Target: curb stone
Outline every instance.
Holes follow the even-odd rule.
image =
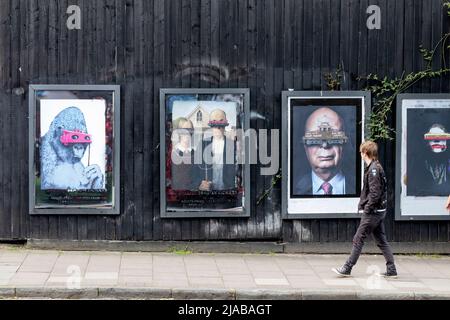
[[[355,300],[359,297],[357,297],[357,292],[355,291],[342,291],[322,290],[306,290],[302,291],[302,300]]]
[[[98,297],[98,288],[75,289],[55,288],[15,288],[15,297],[20,298],[39,298],[62,299],[93,299]]]
[[[105,298],[120,299],[141,299],[145,300],[152,299],[170,299],[172,296],[172,292],[170,289],[154,288],[99,288],[99,292],[98,297],[101,299]]]
[[[368,292],[360,291],[362,292],[357,292],[357,299],[360,300],[414,300],[415,296],[414,292],[398,292],[386,291]]]
[[[11,298],[15,297],[15,289],[13,288],[0,288],[0,299],[7,298]]]
[[[257,289],[253,290],[236,290],[236,300],[302,300],[302,292],[293,290],[287,291],[265,290],[260,290]]]
[[[190,299],[194,300],[198,299],[203,300],[235,300],[236,296],[235,290],[229,289],[172,289],[172,298],[176,300],[181,300]]]
[[[166,299],[177,300],[450,300],[450,292],[394,292],[379,291],[375,292],[355,291],[317,290],[288,290],[284,291],[280,290],[254,289],[247,290],[221,289],[193,289],[185,288],[175,289],[153,288],[97,288],[75,289],[76,290],[61,288],[22,288],[0,288],[0,299],[50,299],[83,300],[87,299],[104,300],[116,300],[120,299],[143,300],[162,300]]]
[[[415,299],[416,300],[450,300],[450,292],[440,292],[432,293],[420,292],[416,292],[418,293],[414,293]]]

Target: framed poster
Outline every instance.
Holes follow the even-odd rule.
[[[120,213],[120,86],[74,85],[31,85],[29,99],[29,214],[56,214],[60,215],[107,214],[116,215]]]
[[[445,204],[450,192],[450,94],[404,94],[398,96],[397,105],[397,141],[396,156],[397,160],[396,169],[396,220],[450,220],[450,213],[445,209]]]
[[[282,103],[283,107],[282,126],[282,154],[283,162],[282,177],[283,181],[282,198],[282,210],[284,219],[351,218],[357,218],[358,204],[362,185],[364,166],[359,154],[359,147],[365,136],[365,124],[370,108],[370,92],[329,92],[289,91],[283,92]]]
[[[161,170],[161,218],[222,217],[250,217],[250,165],[247,159],[243,132],[250,127],[249,108],[249,89],[163,89],[160,94],[161,116],[161,152],[160,156]]]

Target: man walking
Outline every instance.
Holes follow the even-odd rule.
[[[372,233],[377,245],[381,250],[386,261],[387,271],[381,275],[387,277],[396,277],[397,273],[391,248],[387,241],[385,233],[384,220],[386,216],[387,200],[387,183],[384,171],[378,160],[378,147],[376,143],[371,141],[366,141],[361,145],[360,150],[361,156],[366,164],[364,175],[364,183],[359,204],[359,211],[363,211],[358,229],[354,237],[352,253],[343,267],[331,269],[340,276],[345,277],[350,276],[353,267],[357,262],[360,255],[366,238]]]

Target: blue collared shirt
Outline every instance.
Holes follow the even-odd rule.
[[[329,181],[327,181],[331,184],[332,188],[332,194],[335,195],[345,195],[345,177],[341,174],[343,173],[339,173]],[[312,179],[313,195],[324,195],[325,193],[323,189],[321,188],[323,184],[325,181],[320,178],[312,171]]]

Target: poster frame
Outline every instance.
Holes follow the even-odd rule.
[[[404,150],[403,142],[403,102],[406,100],[449,100],[450,104],[450,94],[442,93],[433,93],[429,94],[425,93],[419,94],[399,94],[397,97],[396,120],[396,159],[395,182],[395,221],[450,221],[450,213],[447,215],[411,215],[403,214],[401,205],[402,183],[402,153]],[[444,209],[448,197],[436,197],[428,207],[433,208],[440,207]],[[415,197],[419,199],[424,197]]]
[[[120,136],[121,128],[120,124],[121,112],[121,106],[120,85],[66,85],[44,84],[31,84],[29,87],[29,215],[120,215],[120,205],[121,201],[120,192],[121,188],[120,171],[121,166],[120,159],[121,150],[120,149]],[[65,207],[59,206],[44,206],[36,207],[35,200],[35,195],[36,189],[35,185],[36,169],[35,164],[36,120],[36,111],[37,103],[36,94],[40,91],[75,91],[111,92],[112,96],[114,112],[113,119],[113,180],[112,205],[110,209],[103,206],[96,207],[91,205],[73,205]]]
[[[337,213],[330,210],[319,212],[298,212],[288,213],[289,201],[292,199],[289,194],[290,186],[289,188],[290,181],[289,177],[290,167],[289,143],[290,131],[290,115],[291,109],[290,98],[309,99],[319,99],[323,98],[334,99],[354,99],[359,98],[362,100],[361,109],[361,141],[364,141],[367,137],[366,125],[369,119],[371,110],[371,93],[368,91],[295,91],[282,91],[282,142],[281,147],[282,151],[282,198],[281,202],[282,216],[283,220],[314,219],[360,219],[357,208],[357,198],[341,197],[334,197],[340,201],[354,202],[354,209],[350,210],[345,210]],[[311,196],[298,199],[298,202],[316,202],[319,209],[323,199]],[[359,158],[359,152],[355,161],[361,161],[361,187],[363,183],[364,167],[363,160]]]
[[[166,146],[166,97],[170,95],[217,95],[230,94],[243,95],[244,126],[242,129],[246,132],[250,127],[250,89],[246,88],[182,88],[164,88],[160,90],[160,183],[160,218],[248,218],[251,214],[251,193],[249,143],[245,142],[244,158],[246,162],[243,164],[244,188],[244,206],[243,210],[238,212],[214,210],[192,211],[184,210],[180,209],[176,211],[168,211],[166,197]]]

